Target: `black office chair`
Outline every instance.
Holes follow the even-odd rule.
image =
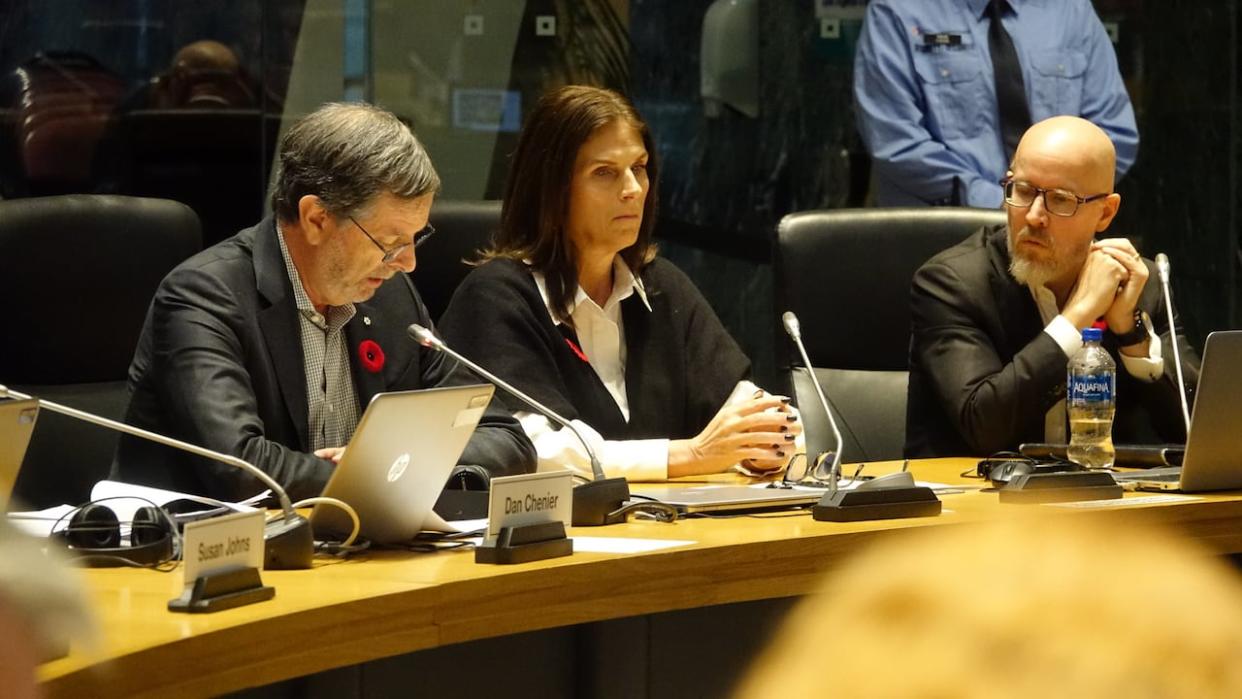
[[[499,228],[501,207],[500,200],[462,201],[447,200],[434,202],[430,216],[430,222],[438,232],[417,249],[417,267],[412,275],[416,287],[429,310],[432,319],[437,321],[446,308],[455,290],[465,276],[472,268],[462,261],[474,259],[478,250],[487,246],[493,233]]]
[[[0,201],[0,297],[6,300],[4,340],[0,342],[0,382],[36,396],[121,420],[128,402],[126,374],[153,293],[168,270],[201,248],[200,224],[192,209],[178,202],[107,195],[69,195]],[[94,483],[107,476],[118,436],[111,431],[47,411],[42,411],[15,486],[14,497],[22,506],[39,508],[65,503],[85,502]]]
[[[265,134],[264,114],[256,109],[139,109],[119,116],[113,126],[106,159],[97,168],[109,191],[134,196],[172,199],[189,205],[199,216],[205,246],[212,245],[251,225],[263,215],[266,188],[265,163],[270,162],[270,146],[275,143],[275,134]]]
[[[904,439],[910,329],[909,291],[914,272],[934,254],[957,243],[982,226],[1005,222],[1004,211],[960,208],[919,208],[915,209],[864,209],[798,212],[784,217],[777,228],[774,258],[776,317],[790,309],[799,317],[808,355],[828,398],[843,436],[843,460],[857,462],[901,458]],[[804,417],[808,454],[813,456],[833,448],[833,438],[808,373],[783,328],[777,327],[777,356],[782,375]]]

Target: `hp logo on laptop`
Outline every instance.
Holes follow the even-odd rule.
[[[388,482],[395,482],[403,476],[409,465],[410,461],[410,457],[408,453],[402,453],[393,463],[388,471],[387,478]]]

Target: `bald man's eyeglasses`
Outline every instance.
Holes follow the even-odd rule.
[[[1037,197],[1044,196],[1044,208],[1051,214],[1063,217],[1074,216],[1080,205],[1107,197],[1110,193],[1101,193],[1082,198],[1066,190],[1053,188],[1049,189],[1040,188],[1026,182],[1006,178],[999,182],[1004,189],[1004,202],[1010,206],[1024,208],[1031,206]]]
[[[382,262],[389,265],[408,248],[417,248],[435,233],[434,227],[428,224],[414,235],[412,241],[389,249],[380,244],[368,231],[351,216],[347,217],[383,254]]]

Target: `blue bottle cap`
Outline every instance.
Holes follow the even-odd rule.
[[[1090,327],[1082,330],[1082,342],[1098,342],[1102,340],[1103,332],[1100,328]]]

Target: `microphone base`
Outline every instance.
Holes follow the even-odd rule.
[[[313,534],[309,521],[301,515],[294,515],[293,519],[280,519],[266,524],[264,533],[265,547],[264,552],[265,558],[264,569],[277,570],[310,569],[312,565],[314,550]]]
[[[826,493],[817,504],[811,507],[813,519],[820,521],[847,522],[931,516],[938,516],[942,510],[942,503],[930,488],[922,486],[860,490],[839,490],[835,493]]]
[[[621,477],[596,480],[577,486],[573,489],[573,498],[572,521],[573,526],[597,526],[618,523],[624,521],[624,515],[611,515],[616,511],[622,508],[630,496],[628,482]]]
[[[1123,497],[1123,489],[1116,481],[1112,473],[1105,471],[1073,471],[1054,473],[1034,473],[1015,476],[1003,487],[998,490],[998,498],[1001,503],[1019,504],[1117,499]]]

